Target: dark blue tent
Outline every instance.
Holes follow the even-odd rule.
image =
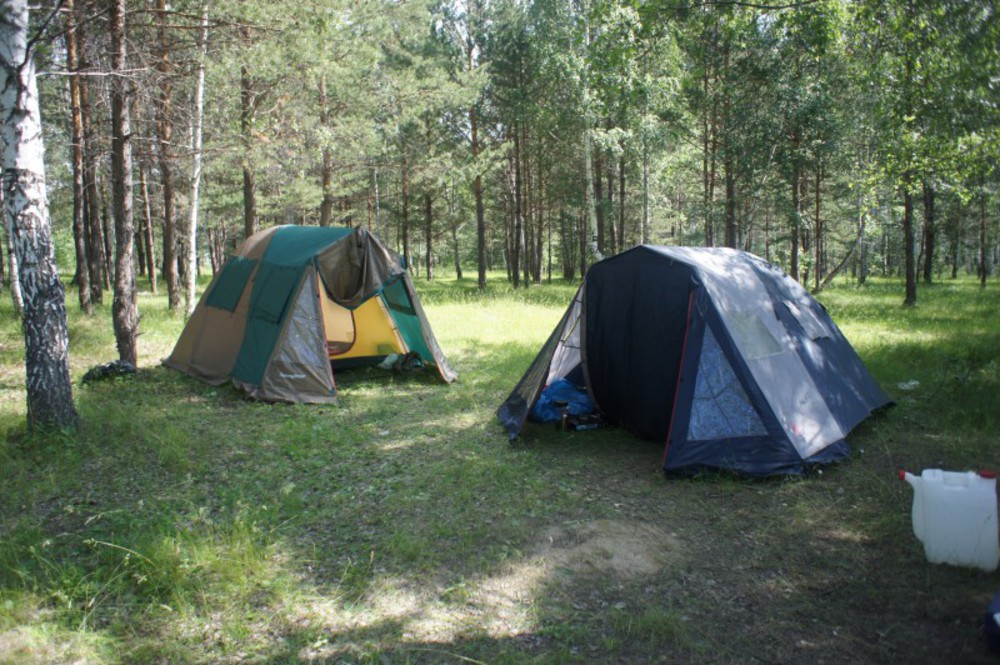
[[[751,254],[730,249],[641,246],[593,265],[562,320],[497,414],[513,440],[519,434],[532,407],[547,386],[581,368],[586,388],[605,418],[645,439],[665,443],[663,466],[666,471],[688,473],[710,468],[750,475],[800,473],[809,465],[834,461],[850,453],[844,437],[874,410],[891,403],[822,306],[803,287],[774,266]]]

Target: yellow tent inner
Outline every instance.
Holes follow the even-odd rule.
[[[331,358],[343,359],[407,353],[407,349],[381,297],[377,296],[371,298],[352,311],[337,304],[328,297],[323,286],[318,284],[329,354]]]

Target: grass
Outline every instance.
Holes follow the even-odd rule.
[[[213,387],[160,367],[184,323],[166,310],[165,297],[143,294],[139,376],[80,385],[85,370],[115,357],[109,305],[88,320],[71,305],[71,363],[83,425],[76,435],[25,433],[22,336],[5,297],[0,309],[0,662],[584,662],[851,661],[985,662],[989,657],[978,627],[996,585],[991,574],[927,564],[909,526],[910,488],[896,479],[895,470],[1000,468],[997,419],[1000,409],[1000,293],[965,279],[923,288],[917,308],[902,309],[900,284],[878,280],[861,289],[841,283],[821,298],[897,406],[852,433],[853,458],[809,477],[750,482],[723,476],[667,481],[657,469],[661,450],[617,430],[566,434],[534,426],[512,447],[493,415],[560,317],[576,286],[558,283],[515,292],[497,278],[479,295],[472,280],[417,282],[434,329],[461,379],[449,388],[424,375],[400,376],[370,370],[339,376],[341,400],[333,406],[270,405],[249,401],[229,386]]]

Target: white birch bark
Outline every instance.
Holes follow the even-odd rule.
[[[589,23],[589,3],[583,1],[581,10],[583,15],[584,27],[584,52],[582,56],[581,88],[584,125],[583,136],[586,182],[585,180],[585,204],[590,236],[588,246],[592,264],[604,258],[598,247],[598,237],[596,207],[594,192],[593,148],[591,135],[593,123],[591,117],[589,82],[589,67],[587,63],[591,42]]]
[[[33,57],[28,48],[28,6],[26,0],[1,0],[0,5],[0,128],[5,209],[24,301],[22,324],[25,340],[25,360],[28,426],[32,429],[39,427],[74,427],[78,418],[73,404],[69,369],[68,332],[64,289],[57,272],[48,209],[43,155],[44,150]]]
[[[208,38],[208,18],[207,7],[203,7],[199,48],[199,62],[195,96],[195,111],[191,136],[192,162],[192,170],[190,178],[190,204],[185,246],[186,254],[185,258],[187,267],[185,278],[185,311],[187,317],[192,314],[196,304],[197,254],[197,237],[200,187],[202,172],[204,95],[205,83],[205,62]]]
[[[16,254],[14,250],[13,234],[11,216],[4,212],[3,217],[4,231],[6,239],[6,246],[8,261],[8,276],[12,299],[15,311],[18,317],[23,316],[24,303],[18,275],[18,263]],[[3,190],[0,186],[0,209],[5,210]]]

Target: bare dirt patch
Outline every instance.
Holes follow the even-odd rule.
[[[537,547],[537,553],[551,568],[564,569],[581,574],[612,575],[622,580],[657,574],[665,567],[675,564],[682,558],[683,547],[676,535],[652,524],[636,521],[610,520],[597,520],[550,527],[543,532]]]

